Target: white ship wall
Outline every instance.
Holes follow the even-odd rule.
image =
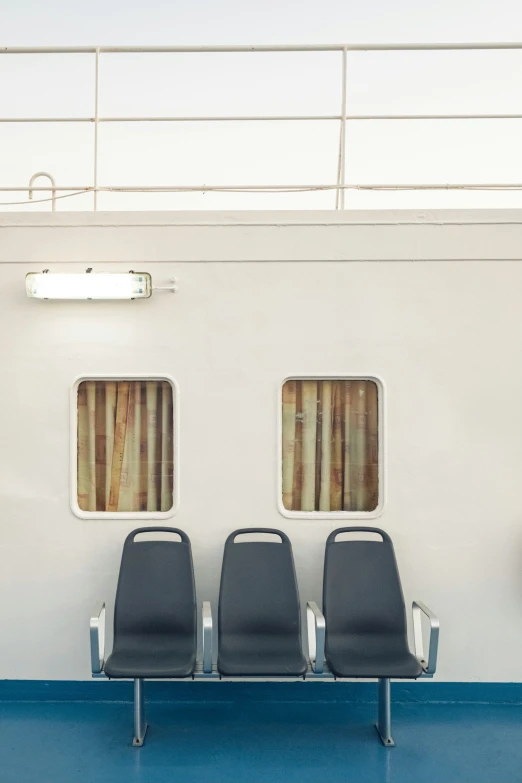
[[[107,600],[110,624],[123,538],[139,521],[76,518],[70,507],[71,432],[70,393],[77,376],[155,373],[174,376],[180,388],[179,510],[170,522],[188,533],[192,542],[199,601],[211,598],[215,617],[223,542],[232,529],[248,526],[279,527],[291,537],[302,600],[320,600],[324,541],[339,521],[284,518],[277,509],[278,409],[281,382],[289,375],[367,375],[380,377],[384,386],[385,505],[380,517],[367,523],[385,528],[394,541],[407,603],[421,598],[440,616],[439,681],[522,681],[520,605],[522,598],[522,211],[417,212],[392,212],[7,214],[0,216],[0,588],[2,592],[0,679],[89,679],[88,623],[91,609],[98,599]],[[82,271],[91,265],[95,270],[150,271],[155,285],[166,285],[174,275],[180,288],[175,295],[157,290],[147,302],[45,302],[26,299],[24,277],[29,271]]]

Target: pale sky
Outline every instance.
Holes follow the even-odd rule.
[[[0,0],[0,46],[167,45],[481,41],[522,40],[522,3],[511,0],[443,0],[437,3],[334,0],[261,2],[176,0],[63,2],[54,0]],[[306,122],[101,124],[99,134],[99,184],[106,185],[332,184],[336,181],[339,128],[337,121]],[[102,55],[100,63],[100,112],[102,116],[163,115],[340,114],[341,53],[249,54]],[[348,123],[346,146],[346,181],[350,183],[403,183],[522,182],[522,120],[358,122]],[[522,50],[518,51],[348,53],[348,113],[521,113]],[[94,63],[91,55],[1,56],[0,61],[0,116],[92,116]],[[44,124],[1,123],[0,128],[0,185],[24,186],[35,171],[50,170],[60,186],[90,185],[93,177],[93,125],[88,123]],[[99,209],[330,209],[335,205],[334,193],[290,194],[99,194]],[[522,193],[430,192],[383,193],[347,191],[346,208],[522,207]],[[58,201],[57,210],[92,209],[92,194]],[[0,201],[19,201],[27,195],[0,192]],[[51,208],[46,204],[0,208],[25,211]]]

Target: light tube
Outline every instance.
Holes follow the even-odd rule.
[[[152,281],[149,273],[65,273],[47,273],[30,273],[26,275],[26,290],[28,297],[40,299],[99,300],[124,300],[150,297],[152,292]]]

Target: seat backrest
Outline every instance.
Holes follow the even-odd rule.
[[[196,606],[194,576],[190,540],[184,532],[176,528],[158,527],[145,527],[131,531],[124,543],[115,603],[114,624],[114,639],[115,645],[125,637],[140,635],[176,635],[196,639]],[[177,534],[181,540],[150,540],[134,541],[136,535],[149,532]]]
[[[285,533],[276,529],[253,528],[236,530],[226,539],[222,569],[219,602],[219,637],[234,636],[248,636],[265,637],[268,644],[271,637],[294,636],[300,646],[300,610],[297,584],[291,544]],[[235,541],[237,536],[246,533],[268,533],[278,535],[282,541]]]
[[[323,590],[323,612],[325,617],[327,636],[340,634],[345,635],[382,634],[406,636],[406,617],[404,600],[392,542],[388,534],[381,529],[369,527],[347,527],[337,529],[330,534],[326,543]],[[382,541],[356,540],[336,541],[336,537],[343,532],[355,532],[376,533],[382,537]]]

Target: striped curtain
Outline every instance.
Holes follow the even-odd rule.
[[[171,385],[164,381],[84,381],[78,386],[77,429],[77,464],[78,506],[85,511],[130,512],[137,511],[169,511],[173,504],[173,406]]]
[[[357,380],[291,380],[284,383],[282,399],[282,465],[283,503],[286,510],[303,511],[373,511],[378,505],[378,415],[377,385],[371,381]]]

